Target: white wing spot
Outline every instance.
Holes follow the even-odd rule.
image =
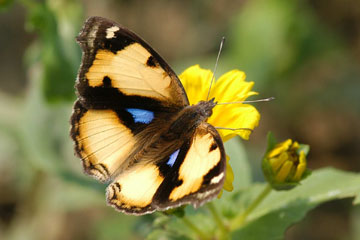
[[[217,189],[213,189],[202,193],[197,193],[196,196],[197,199],[204,199],[213,194],[217,191],[219,190]],[[194,204],[192,203],[195,208],[196,208],[203,204],[205,202],[201,203],[200,204],[200,205],[197,203]]]
[[[212,178],[210,184],[215,184],[219,183],[222,179],[224,175],[224,173],[222,173],[217,176]]]
[[[115,36],[115,32],[121,29],[118,28],[120,27],[114,26],[111,27],[106,30],[106,38],[109,39],[113,38]]]

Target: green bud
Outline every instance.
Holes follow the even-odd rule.
[[[297,142],[290,139],[276,144],[276,141],[271,133],[269,133],[268,138],[268,150],[263,159],[262,166],[263,172],[267,180],[275,190],[287,190],[291,189],[297,185],[302,180],[310,174],[310,172],[307,168],[307,163],[306,156],[309,150],[309,145],[300,144]]]

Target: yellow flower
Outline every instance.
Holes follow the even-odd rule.
[[[237,128],[244,128],[253,129],[257,126],[261,116],[254,106],[247,104],[228,104],[226,105],[219,105],[214,108],[212,116],[208,119],[208,123],[216,127]],[[214,97],[216,101],[220,103],[231,102],[237,102],[246,100],[249,96],[256,95],[256,92],[251,91],[254,83],[245,81],[245,73],[238,70],[232,70],[223,75],[213,84],[210,92],[209,99]],[[195,104],[202,100],[206,100],[211,81],[213,74],[210,70],[200,68],[199,65],[194,65],[185,70],[180,76],[180,79],[186,91],[191,105]],[[222,130],[218,130],[223,140],[226,141],[237,135],[241,136],[244,139],[248,139],[252,131],[246,130],[233,131],[220,129]]]
[[[292,188],[299,184],[300,181],[306,177],[309,173],[307,166],[306,155],[309,149],[307,145],[301,145],[297,142],[290,139],[285,141],[277,144],[268,151],[263,160],[263,164],[262,165],[264,174],[268,181],[274,189],[279,190],[287,190]]]
[[[214,107],[212,116],[208,120],[207,122],[216,127],[236,129],[243,128],[243,130],[231,130],[219,129],[218,131],[223,141],[226,141],[237,135],[247,140],[252,132],[248,129],[254,129],[258,124],[260,119],[260,115],[256,108],[248,104],[237,103],[237,104],[218,105]],[[245,81],[245,73],[238,70],[232,70],[221,76],[218,80],[214,82],[211,88],[209,99],[215,98],[215,101],[219,103],[234,102],[238,102],[246,100],[249,96],[256,95],[256,92],[251,91],[254,83]],[[200,68],[199,65],[194,65],[185,70],[179,77],[186,91],[189,101],[191,105],[195,104],[202,100],[206,100],[213,75],[212,71]],[[232,191],[233,172],[230,165],[227,163],[226,176],[224,185],[224,189],[228,191]]]

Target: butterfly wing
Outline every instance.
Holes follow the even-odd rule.
[[[185,204],[191,204],[197,207],[216,196],[221,190],[225,176],[225,167],[226,161],[224,148],[220,137],[215,128],[203,121],[196,129],[195,132],[183,141],[180,147],[172,147],[169,154],[160,161],[147,162],[136,165],[119,175],[107,188],[107,197],[108,203],[123,212],[138,215],[150,213],[156,210],[165,210],[172,207],[176,207]],[[166,143],[159,143],[163,145]]]
[[[91,17],[86,22],[77,39],[83,51],[82,65],[78,76],[77,89],[83,103],[96,108],[107,108],[109,105],[117,107],[120,101],[124,98],[141,96],[145,98],[150,98],[154,101],[159,101],[164,105],[168,107],[182,107],[189,104],[188,100],[182,85],[175,73],[156,51],[134,33],[112,21],[99,17]],[[95,92],[99,88],[112,89],[112,94],[108,91],[103,92],[99,91]],[[132,102],[128,100],[126,102]]]
[[[119,172],[119,168],[126,168],[130,163],[130,156],[137,151],[155,135],[158,129],[156,126],[162,126],[181,109],[189,104],[184,90],[177,76],[161,57],[146,43],[133,33],[125,28],[109,20],[99,17],[91,17],[86,22],[77,39],[83,51],[82,64],[77,78],[76,87],[78,96],[71,119],[72,128],[71,135],[75,143],[75,151],[82,160],[85,172],[101,181],[107,181]]]

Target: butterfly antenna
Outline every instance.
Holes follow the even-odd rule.
[[[269,97],[269,98],[254,100],[242,101],[232,102],[220,103],[216,103],[216,107],[218,105],[233,104],[237,104],[237,103],[241,104],[248,103],[263,102],[267,102],[275,99],[275,97]],[[215,127],[216,129],[221,130],[242,131],[241,130],[253,132],[253,129],[249,128],[235,128],[219,127]]]
[[[213,72],[213,75],[211,80],[210,85],[207,96],[206,101],[208,101],[212,85],[215,78],[215,74],[217,67],[219,59],[222,49],[223,45],[225,41],[225,37],[222,37],[222,40],[221,40],[219,49],[215,64]]]
[[[269,98],[254,100],[241,101],[231,102],[218,103],[215,105],[219,105],[234,104],[244,104],[251,103],[262,102],[266,102],[271,101],[275,99],[275,97],[269,97]]]

